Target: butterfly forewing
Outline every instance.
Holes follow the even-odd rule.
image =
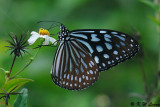
[[[124,33],[116,31],[111,30],[95,29],[84,29],[80,30],[74,30],[70,32],[70,37],[75,39],[83,45],[83,46],[95,61],[97,64],[100,71],[103,71],[108,69],[113,66],[117,65],[119,63],[128,59],[137,53],[139,46],[137,41],[128,35]]]
[[[52,69],[51,74],[52,78],[54,83],[59,86],[70,90],[80,90],[85,88],[89,86],[95,82],[98,78],[99,74],[98,67],[94,59],[90,56],[86,50],[77,40],[73,39],[69,40],[71,41],[61,41],[56,53],[54,60]]]

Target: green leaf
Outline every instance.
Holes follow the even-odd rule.
[[[14,107],[27,107],[27,102],[28,94],[28,90],[24,88],[25,89],[22,89],[20,93],[21,93],[23,94],[19,94],[14,103]]]
[[[156,4],[155,5],[153,1],[147,0],[141,0],[139,1],[151,7],[152,8],[157,11],[158,10],[158,6]]]
[[[14,88],[16,89],[13,91],[15,91],[25,84],[34,80],[23,78],[17,78],[15,79],[14,79],[7,81],[8,82],[4,84],[0,90],[0,93],[4,93],[3,89],[8,92],[9,92]],[[15,88],[15,87],[16,87],[17,88]]]
[[[1,67],[0,72],[0,87],[2,87],[4,85],[5,81],[5,75],[6,77],[5,72]]]

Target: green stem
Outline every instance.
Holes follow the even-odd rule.
[[[12,79],[20,73],[26,68],[30,65],[33,60],[31,58],[30,61],[20,70],[14,75],[11,77],[9,78]]]
[[[16,55],[15,55],[13,60],[12,63],[10,70],[10,71],[7,76],[9,78],[12,71],[12,69],[16,59]]]
[[[36,53],[33,58],[30,58],[30,61],[20,70],[14,75],[8,79],[12,79],[20,73],[29,66],[34,59],[37,55],[40,49],[39,47]]]
[[[146,100],[149,101],[150,97],[149,95],[148,97],[148,90],[146,78],[146,75],[144,70],[143,61],[142,57],[138,58],[140,59],[140,65],[143,79],[145,92],[147,96],[146,95]]]

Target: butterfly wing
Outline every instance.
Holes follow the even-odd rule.
[[[65,88],[71,90],[80,90],[85,88],[89,86],[95,82],[98,79],[99,73],[97,65],[93,58],[87,53],[81,44],[77,41],[73,39],[74,40],[66,41],[61,41],[56,53],[54,60],[53,65],[51,72],[52,79],[55,84],[63,88]]]
[[[99,71],[103,71],[108,69],[115,65],[128,59],[136,54],[139,48],[138,42],[130,36],[124,33],[116,31],[111,30],[93,29],[84,29],[80,30],[74,30],[70,32],[70,37],[75,39],[80,42],[83,46],[88,52],[98,65]]]

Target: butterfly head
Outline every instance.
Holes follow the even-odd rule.
[[[58,33],[58,37],[60,41],[64,40],[68,40],[69,38],[69,31],[62,23],[60,27],[60,32]]]

